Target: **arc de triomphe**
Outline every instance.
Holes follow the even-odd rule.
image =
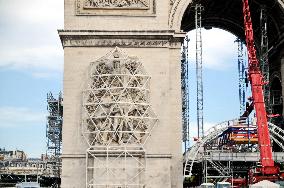
[[[65,0],[65,19],[64,30],[58,30],[64,49],[64,114],[62,168],[62,187],[67,188],[73,187],[78,188],[86,187],[101,188],[105,187],[116,188],[122,187],[137,188],[181,188],[183,180],[182,167],[182,153],[181,84],[180,49],[185,34],[182,30],[184,22],[191,23],[184,18],[187,13],[192,0]],[[241,22],[235,26],[227,24],[229,30],[235,34],[241,35]],[[275,62],[280,62],[282,46],[279,41]],[[212,21],[212,26],[224,28],[218,21]],[[207,24],[211,23],[209,18]],[[186,30],[194,29],[190,27]]]

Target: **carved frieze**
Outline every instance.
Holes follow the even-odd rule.
[[[147,74],[141,62],[137,57],[129,57],[122,53],[117,47],[112,52],[92,63],[91,62],[87,88],[83,94],[83,133],[90,146],[107,145],[140,145],[144,143],[158,120],[150,104],[150,78]]]
[[[181,42],[183,41],[184,35],[183,33],[176,33],[172,31],[165,30],[153,31],[139,31],[135,30],[131,31],[113,31],[91,30],[59,30],[59,34],[61,41],[63,47],[111,47],[136,48],[176,48],[180,49]]]
[[[117,15],[136,16],[155,16],[155,0],[77,0],[76,13],[78,15]]]
[[[167,40],[156,40],[136,39],[78,39],[66,38],[66,39],[62,41],[63,47],[82,47],[86,46],[91,47],[116,47],[114,46],[123,47],[152,47],[150,48],[162,47],[166,48],[170,46],[170,42]]]
[[[84,3],[84,8],[91,9],[148,9],[150,8],[150,4],[149,0],[85,0]]]

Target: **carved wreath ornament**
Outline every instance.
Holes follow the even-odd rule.
[[[123,53],[117,46],[116,48],[105,56],[90,64],[90,71],[88,77],[88,83],[87,88],[83,94],[83,133],[87,141],[90,146],[98,145],[102,145],[143,144],[146,140],[157,121],[157,118],[150,105],[149,94],[150,96],[150,89],[149,84],[150,78],[147,74],[141,62],[135,57],[129,57]]]

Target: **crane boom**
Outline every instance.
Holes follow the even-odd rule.
[[[264,101],[263,86],[264,85],[263,78],[260,68],[259,62],[257,58],[256,51],[254,44],[254,37],[251,17],[248,0],[243,0],[243,5],[244,25],[246,41],[248,54],[249,64],[248,66],[249,68],[248,74],[251,85],[253,102],[256,115],[258,130],[258,142],[260,153],[260,161],[262,166],[259,170],[264,174],[275,174],[279,171],[277,167],[275,167],[273,158],[269,132],[268,128],[267,115]]]

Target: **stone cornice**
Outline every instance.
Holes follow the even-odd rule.
[[[149,158],[172,158],[172,155],[170,154],[146,154],[146,156],[144,157]],[[86,156],[86,154],[62,154],[61,158],[85,158]]]
[[[145,31],[139,31],[135,30],[131,31],[115,31],[93,30],[58,30],[58,31],[63,47],[113,47],[113,46],[133,48],[180,48],[180,44],[185,36],[185,33],[176,33],[172,30]]]

